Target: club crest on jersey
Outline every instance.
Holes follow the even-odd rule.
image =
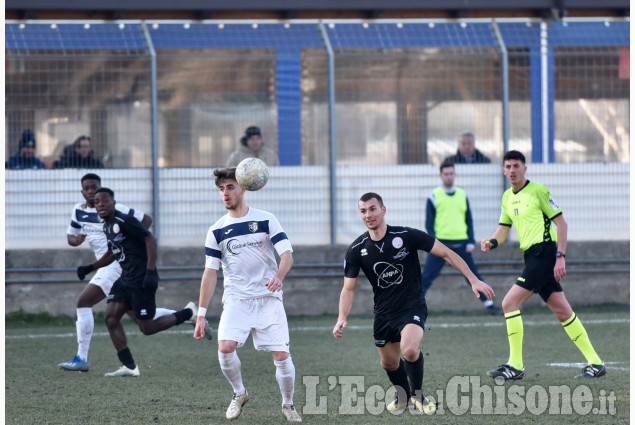
[[[113,228],[112,226],[113,233],[118,233],[120,232],[120,228],[118,224],[119,223],[114,223]]]
[[[553,198],[551,198],[550,197],[549,202],[554,210],[558,210],[560,208],[559,206]]]
[[[403,245],[403,239],[400,237],[396,237],[392,240],[392,244],[394,248],[398,249],[402,247]]]
[[[519,215],[519,211],[518,209],[514,209],[514,214],[517,218]]]
[[[258,229],[258,223],[256,222],[249,222],[248,227],[249,231],[253,233],[255,233]]]

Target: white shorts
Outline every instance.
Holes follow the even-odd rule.
[[[253,299],[239,299],[228,297],[225,301],[219,324],[218,333],[218,340],[225,340],[236,341],[239,347],[243,346],[251,331],[254,346],[257,350],[289,352],[289,334],[287,320],[282,300],[280,298],[267,296]]]
[[[101,268],[97,270],[95,274],[89,282],[89,283],[100,287],[106,296],[108,296],[115,281],[121,276],[122,270],[119,264],[115,261],[109,265]]]

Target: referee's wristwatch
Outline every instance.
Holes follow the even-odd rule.
[[[556,258],[561,258],[559,257],[565,258],[566,256],[565,254],[559,251],[557,251],[556,256]]]

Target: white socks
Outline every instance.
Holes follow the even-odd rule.
[[[279,385],[282,397],[282,405],[292,405],[293,403],[294,386],[295,376],[295,368],[290,355],[289,357],[282,361],[273,360],[276,367],[276,379]]]
[[[164,316],[175,313],[177,311],[164,308],[156,308],[155,313],[155,315],[153,319],[157,319],[163,316]]]
[[[244,394],[245,390],[242,379],[241,368],[241,363],[235,351],[227,354],[221,353],[219,350],[218,355],[219,361],[223,374],[232,386],[234,393],[239,394]]]
[[[78,347],[78,355],[82,360],[87,361],[89,348],[94,328],[94,320],[92,308],[88,307],[83,307],[81,308],[77,308],[77,319],[76,324]]]

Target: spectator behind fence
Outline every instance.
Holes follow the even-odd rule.
[[[94,153],[91,148],[91,139],[89,136],[81,135],[72,144],[65,147],[61,156],[60,159],[54,162],[53,167],[57,169],[62,168],[89,168],[96,169],[105,168],[99,159],[94,157]]]
[[[244,159],[252,157],[259,158],[269,166],[278,166],[279,164],[278,154],[271,149],[264,146],[262,135],[260,128],[255,126],[250,126],[245,130],[245,134],[240,140],[240,145],[230,156],[227,161],[226,167],[235,167]]]
[[[34,133],[29,129],[25,129],[20,138],[18,151],[13,154],[5,163],[5,169],[45,169],[47,165],[35,156],[36,144]]]
[[[457,154],[447,157],[443,162],[452,162],[455,164],[478,163],[491,163],[491,160],[480,152],[479,150],[475,148],[475,138],[472,132],[464,132],[459,139]]]

